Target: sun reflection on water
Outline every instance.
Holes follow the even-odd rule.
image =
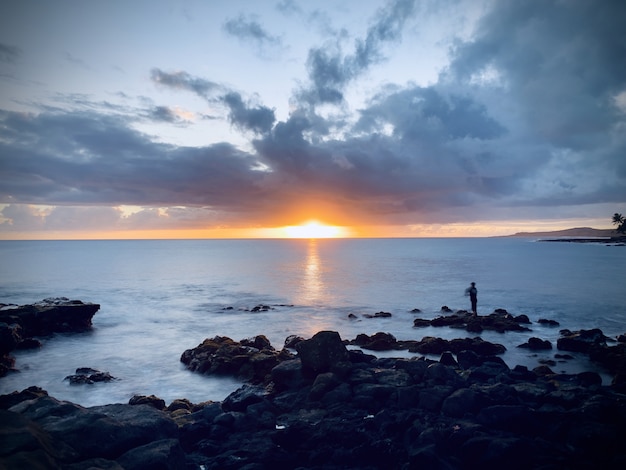
[[[304,269],[301,288],[301,303],[308,305],[314,305],[322,302],[325,289],[323,277],[323,268],[319,253],[318,240],[314,239],[308,239],[307,254],[304,264]]]

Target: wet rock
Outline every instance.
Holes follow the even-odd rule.
[[[0,322],[20,325],[23,338],[35,336],[45,336],[57,332],[77,332],[89,330],[92,325],[92,317],[100,308],[100,304],[86,303],[79,300],[73,300],[63,297],[48,298],[34,304],[18,306],[14,305],[0,305]]]
[[[284,348],[295,349],[296,345],[300,342],[305,340],[301,336],[293,335],[289,335],[285,340],[284,344]]]
[[[197,347],[184,351],[180,359],[190,370],[206,374],[215,374],[230,375],[256,383],[260,383],[268,380],[272,369],[282,361],[293,358],[292,354],[285,349],[279,352],[274,349],[264,336],[258,336],[252,339],[247,339],[237,342],[227,337],[216,336],[210,339],[206,339]]]
[[[350,344],[357,345],[365,349],[376,351],[383,351],[397,349],[397,341],[395,337],[388,333],[378,332],[371,336],[364,334],[359,334]]]
[[[389,312],[380,311],[372,315],[370,314],[364,314],[363,316],[366,318],[388,318],[392,316],[393,315]]]
[[[408,350],[411,352],[415,352],[423,354],[435,354],[440,355],[447,351],[457,354],[462,351],[471,351],[479,355],[493,355],[502,354],[507,350],[504,346],[500,344],[485,341],[478,337],[474,338],[470,338],[447,340],[435,337],[424,337],[422,340],[410,346]]]
[[[76,385],[87,384],[91,385],[100,382],[109,382],[117,379],[108,372],[104,372],[90,368],[85,367],[81,368],[77,368],[74,375],[65,376],[64,380],[68,380],[71,385]]]
[[[482,355],[467,349],[455,353],[460,369],[451,362],[453,351],[445,354],[451,364],[420,358],[379,358],[347,350],[337,332],[323,332],[303,342],[304,348],[297,356],[280,362],[271,370],[269,381],[241,387],[222,402],[195,405],[184,399],[161,410],[147,405],[113,405],[85,408],[48,397],[40,388],[0,397],[0,433],[11,438],[0,440],[0,467],[19,468],[20,458],[28,458],[28,468],[66,468],[70,470],[93,468],[180,468],[229,469],[296,468],[427,468],[450,469],[483,468],[619,468],[626,460],[624,421],[626,417],[626,401],[616,386],[603,386],[598,373],[556,374],[545,366],[532,371],[520,366],[510,370],[500,357]]]
[[[129,405],[148,405],[158,410],[162,410],[165,409],[165,402],[163,399],[159,398],[154,395],[147,396],[141,395],[134,395],[129,401]]]
[[[98,304],[84,303],[79,300],[70,300],[64,297],[49,298],[35,304],[18,306],[11,304],[0,304],[0,378],[14,370],[15,359],[9,354],[15,349],[28,349],[40,347],[41,343],[32,336],[47,336],[57,332],[78,332],[90,329],[92,317],[100,307]]]
[[[418,319],[414,319],[414,327],[424,327],[429,326],[440,327],[463,328],[470,332],[478,333],[484,330],[491,330],[500,332],[513,331],[530,331],[530,329],[523,325],[532,323],[526,315],[513,316],[503,309],[498,309],[493,313],[485,316],[475,315],[471,312],[463,310],[454,313],[444,305],[441,312],[453,314],[436,317],[432,320]]]
[[[542,325],[547,326],[553,327],[560,326],[559,322],[554,320],[548,319],[539,319],[537,322]]]
[[[539,350],[548,350],[552,349],[552,345],[550,341],[541,339],[536,337],[530,337],[527,342],[522,344],[517,347],[529,349],[534,351]]]
[[[557,341],[557,349],[562,350],[576,352],[589,353],[592,347],[606,347],[606,342],[607,338],[600,329],[593,329],[589,330],[581,330],[573,332],[569,330],[561,330],[561,336]]]
[[[331,367],[340,362],[348,362],[350,356],[338,333],[331,331],[323,331],[315,334],[311,339],[300,342],[296,347],[297,352],[302,364],[302,371],[316,374],[330,371]]]

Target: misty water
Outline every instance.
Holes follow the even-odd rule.
[[[0,379],[0,395],[37,384],[52,396],[87,406],[109,403],[126,403],[134,394],[157,395],[167,402],[184,397],[194,402],[221,400],[242,384],[233,378],[205,376],[187,371],[179,360],[183,351],[217,335],[239,340],[263,333],[278,350],[290,334],[310,337],[320,330],[336,330],[345,339],[353,339],[360,333],[389,332],[400,340],[418,340],[429,335],[448,339],[477,336],[448,328],[413,328],[414,317],[432,319],[445,304],[454,310],[470,308],[464,291],[471,281],[478,283],[479,314],[488,314],[497,308],[530,316],[532,332],[482,333],[481,338],[507,346],[504,359],[511,367],[518,364],[536,367],[541,359],[554,359],[559,329],[600,328],[611,337],[626,333],[626,248],[601,244],[549,243],[524,239],[494,238],[490,239],[331,239],[309,240],[168,240],[140,241],[0,241],[0,303],[29,304],[46,298],[63,296],[101,304],[89,333],[59,334],[44,339],[41,350],[15,352],[17,372]],[[76,386],[63,379],[82,366],[106,371],[118,379],[113,382]],[[554,371],[573,372],[596,369],[582,356],[556,364]],[[534,336],[552,341],[555,350],[537,353],[516,347]],[[541,317],[558,321],[561,327],[545,327],[536,323]],[[364,318],[379,311],[392,312],[391,318]],[[418,356],[407,352],[385,352],[378,355],[408,357]],[[259,304],[272,306],[269,311],[251,312]]]

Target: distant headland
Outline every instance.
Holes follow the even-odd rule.
[[[618,243],[622,244],[626,242],[626,236],[619,234],[613,229],[598,229],[587,227],[579,227],[564,230],[541,232],[519,232],[511,235],[503,236],[506,237],[531,238],[538,238],[542,241],[582,242],[583,243],[597,243],[601,242]]]

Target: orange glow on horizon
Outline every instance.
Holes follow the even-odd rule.
[[[286,238],[307,238],[311,239],[322,238],[339,238],[347,236],[347,231],[342,227],[325,225],[315,221],[309,221],[311,222],[296,226],[287,226],[283,228],[284,233]]]

